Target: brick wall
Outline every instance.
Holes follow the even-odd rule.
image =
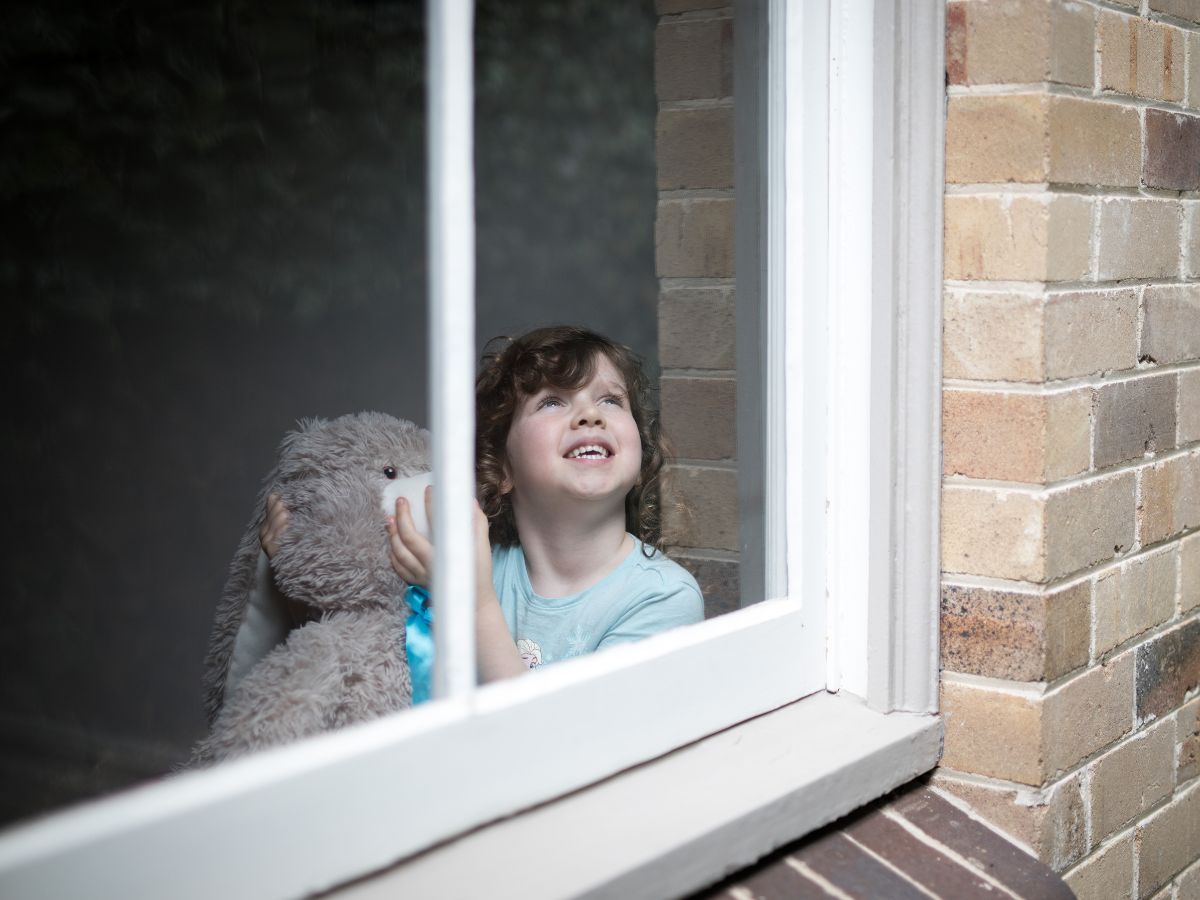
[[[673,556],[695,574],[704,592],[709,616],[737,607],[739,534],[735,435],[733,121],[733,35],[732,6],[701,0],[659,0],[656,51],[658,202],[655,245],[659,285],[659,343],[662,421],[677,454],[664,498],[666,538]]]
[[[1083,897],[1196,897],[1200,891],[1200,698],[1200,253],[1200,1],[1164,0],[1131,3],[1030,0],[950,0],[947,10],[948,119],[946,136],[942,659],[946,752],[936,780],[1031,847]]]

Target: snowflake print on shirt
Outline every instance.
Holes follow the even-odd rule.
[[[581,625],[577,624],[568,638],[567,643],[567,649],[563,659],[576,657],[587,653],[589,641]]]

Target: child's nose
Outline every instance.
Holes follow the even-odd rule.
[[[580,414],[577,420],[577,427],[598,426],[603,426],[604,420],[598,407],[590,406]]]

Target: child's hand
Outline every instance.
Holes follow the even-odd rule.
[[[259,530],[260,544],[268,559],[272,559],[279,549],[279,541],[287,526],[289,518],[287,510],[278,494],[272,494],[267,497],[265,518]]]
[[[420,534],[416,529],[407,500],[401,496],[396,502],[394,517],[389,517],[387,527],[389,538],[389,554],[392,567],[406,583],[428,588],[432,579],[433,547],[429,540]],[[432,487],[426,487],[424,494],[424,500],[427,516],[432,522]]]
[[[391,565],[399,576],[408,583],[428,587],[432,579],[433,557],[433,545],[416,530],[408,503],[400,497],[396,504],[396,515],[389,518],[387,528],[390,541],[389,546]],[[492,567],[488,531],[488,520],[476,500],[472,523],[474,532],[477,597],[484,586],[490,591],[492,584]],[[432,522],[433,514],[432,487],[427,487],[425,491],[425,505],[428,518]]]

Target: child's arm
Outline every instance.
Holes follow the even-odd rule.
[[[480,681],[484,683],[523,674],[528,671],[521,659],[505,622],[493,584],[487,519],[476,502],[474,519],[476,570],[476,608],[475,612],[477,668]],[[396,505],[396,515],[388,521],[391,560],[394,570],[407,582],[425,587],[429,586],[433,559],[433,548],[429,540],[417,532],[406,499],[398,498]],[[431,489],[426,489],[426,510],[431,513]]]

